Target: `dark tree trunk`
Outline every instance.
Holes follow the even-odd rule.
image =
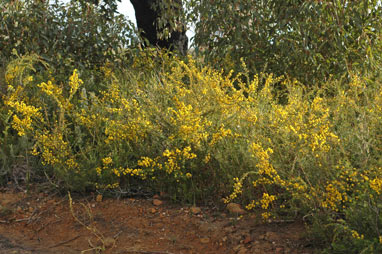
[[[172,50],[178,50],[181,54],[186,54],[188,46],[188,40],[185,30],[181,31],[172,31],[168,39],[160,39],[158,35],[158,19],[161,14],[160,8],[154,8],[161,0],[130,0],[135,10],[136,19],[138,28],[142,31],[142,35],[151,45]]]

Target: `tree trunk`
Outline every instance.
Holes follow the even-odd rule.
[[[143,38],[147,39],[150,45],[171,50],[176,50],[185,55],[187,51],[188,47],[188,41],[185,28],[180,31],[175,29],[168,24],[168,27],[170,31],[169,37],[165,39],[161,39],[158,34],[164,31],[158,31],[158,20],[161,16],[161,9],[157,6],[162,0],[130,0],[135,10],[136,19],[138,28],[141,30]],[[176,13],[174,8],[174,15]]]

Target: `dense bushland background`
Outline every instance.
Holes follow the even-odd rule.
[[[260,213],[265,221],[276,219],[305,219],[312,241],[322,253],[380,253],[382,249],[382,132],[381,23],[382,11],[378,1],[284,1],[238,1],[235,6],[224,0],[211,7],[212,1],[188,1],[184,21],[196,21],[196,32],[192,54],[184,58],[154,48],[140,49],[134,27],[121,16],[112,16],[109,20],[104,18],[100,8],[87,3],[54,4],[18,0],[0,2],[0,184],[12,181],[21,186],[39,182],[41,187],[82,192],[90,191],[124,193],[141,191],[166,192],[176,202],[207,204],[237,202]]]

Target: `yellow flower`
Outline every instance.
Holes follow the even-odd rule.
[[[102,161],[104,165],[108,165],[112,163],[113,162],[111,157],[105,157],[107,158],[103,158]]]
[[[83,84],[83,82],[80,78],[79,80],[78,70],[76,69],[74,69],[73,73],[69,78],[69,85],[71,89],[70,90],[70,94],[71,96],[78,90],[79,86]]]
[[[382,192],[382,178],[375,178],[369,181],[369,183],[371,188],[376,192],[378,193],[376,194],[381,194]]]

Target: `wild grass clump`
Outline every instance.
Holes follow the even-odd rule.
[[[28,142],[29,156],[40,161],[40,167],[58,188],[77,191],[128,188],[136,184],[145,185],[155,191],[165,191],[175,200],[193,203],[217,200],[241,202],[249,210],[259,211],[264,220],[303,217],[311,227],[316,242],[331,247],[326,250],[333,253],[377,253],[382,251],[381,218],[382,196],[381,124],[382,114],[382,87],[379,79],[372,81],[354,74],[349,84],[334,81],[313,89],[282,77],[265,74],[249,77],[244,73],[234,77],[201,65],[191,57],[185,60],[153,51],[143,51],[129,68],[122,70],[113,69],[111,64],[100,68],[101,83],[97,84],[90,78],[81,79],[81,71],[74,70],[65,83],[58,83],[47,66],[45,72],[33,73],[33,62],[24,69],[20,67],[26,60],[22,58],[10,63],[5,73],[7,91],[3,96],[2,115],[8,117],[1,124]],[[6,130],[0,138],[6,147],[20,145],[4,143]]]

